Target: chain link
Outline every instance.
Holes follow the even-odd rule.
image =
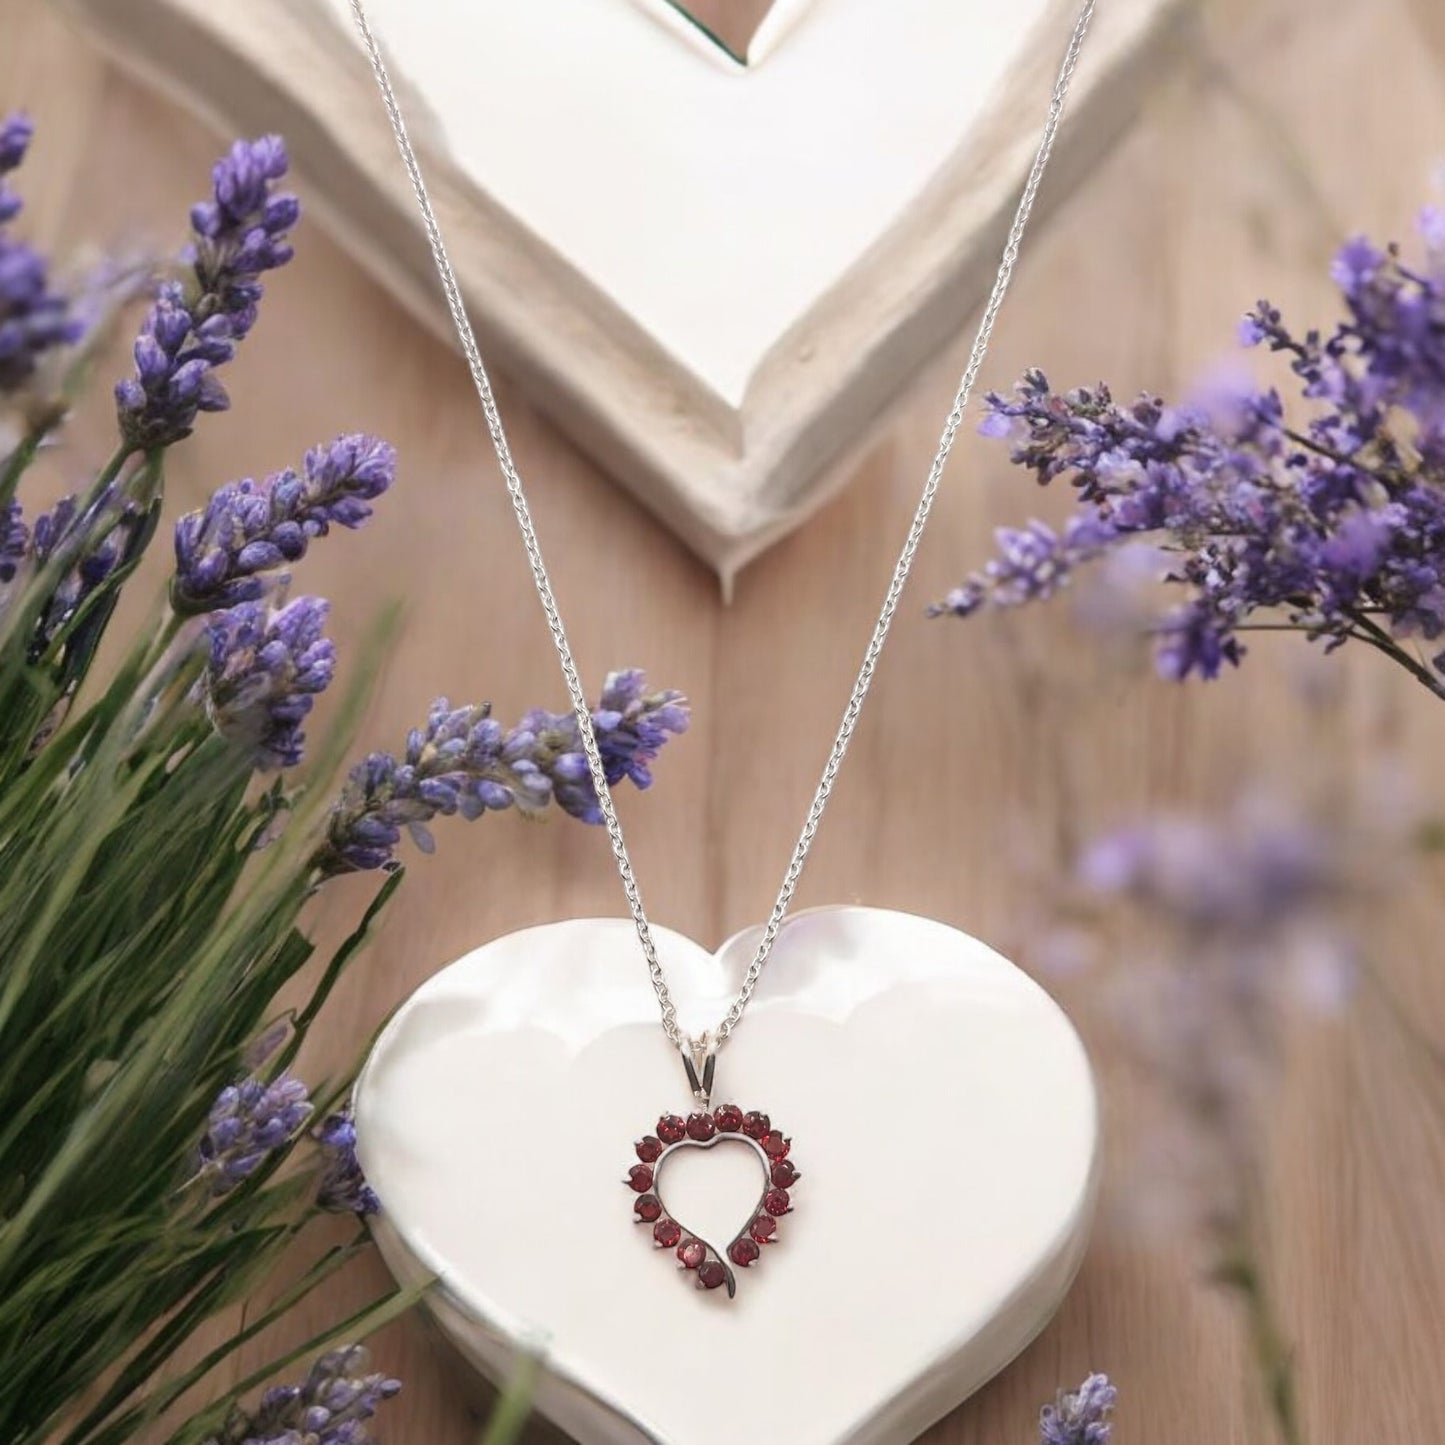
[[[494,395],[393,86],[361,0],[349,0],[421,215],[448,307],[472,377],[521,534],[532,576],[558,656],[606,829],[669,1040],[689,1058],[719,1050],[738,1025],[757,986],[784,921],[861,711],[982,363],[1017,260],[1021,240],[1052,149],[1064,105],[1096,0],[1084,0],[1052,92],[1042,135],[1011,226],[993,286],[976,331],[970,354],[850,696],[770,915],[736,997],[717,1027],[698,1038],[689,1037],[678,1024],[676,1009],[657,952],[605,774],[588,703],[557,606],[519,474],[513,460]]]

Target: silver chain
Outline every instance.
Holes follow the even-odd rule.
[[[350,1],[418,207],[444,293],[479,399],[521,533],[537,592],[556,648],[601,811],[669,1040],[690,1060],[699,1061],[721,1048],[738,1024],[756,988],[782,926],[862,708],[978,374],[1017,259],[1021,240],[1048,160],[1095,1],[1082,3],[1052,94],[1042,135],[1005,244],[1000,265],[921,495],[842,718],[771,913],[738,992],[722,1021],[712,1030],[694,1039],[683,1032],[657,953],[606,777],[589,706],[565,633],[519,475],[505,435],[497,404],[406,126],[362,0]]]

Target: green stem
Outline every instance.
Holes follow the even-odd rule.
[[[133,453],[131,448],[122,443],[116,449],[95,479],[80,508],[82,512],[94,504],[108,487],[118,478],[126,462]]]
[[[1344,614],[1358,630],[1355,635],[1401,666],[1436,697],[1445,699],[1445,681],[1402,648],[1386,630],[1358,611],[1346,609]]]
[[[1262,1273],[1247,1244],[1241,1241],[1225,1254],[1217,1272],[1217,1278],[1240,1295],[1244,1303],[1252,1354],[1279,1439],[1285,1445],[1304,1445],[1304,1434],[1300,1423],[1296,1398],[1293,1356],[1288,1341],[1279,1325]]]
[[[537,1378],[540,1372],[540,1362],[535,1354],[524,1352],[519,1356],[518,1363],[510,1377],[502,1394],[492,1412],[480,1445],[514,1445],[520,1438],[530,1414]]]
[[[292,1036],[278,1062],[278,1069],[288,1068],[300,1050],[308,1031],[349,962],[366,941],[372,925],[404,877],[404,870],[399,870],[388,877],[371,901],[358,925],[336,950],[305,1008],[295,1019]]]
[[[1362,463],[1359,458],[1340,451],[1292,428],[1282,427],[1281,432],[1296,444],[1340,465],[1366,473],[1387,486],[1400,480]]]
[[[0,507],[6,506],[15,496],[22,475],[33,461],[46,434],[45,430],[37,429],[26,435],[6,457],[0,470]]]

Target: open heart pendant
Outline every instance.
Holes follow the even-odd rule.
[[[632,1166],[624,1183],[638,1195],[633,1205],[636,1222],[651,1225],[656,1248],[674,1251],[680,1267],[695,1274],[697,1289],[712,1290],[725,1286],[729,1299],[736,1294],[736,1279],[732,1266],[748,1268],[758,1260],[764,1247],[776,1243],[778,1220],[792,1211],[790,1191],[801,1177],[790,1157],[791,1140],[774,1127],[768,1115],[726,1104],[708,1112],[694,1112],[685,1119],[673,1113],[659,1118],[655,1134],[648,1134],[634,1145],[639,1164]],[[761,1170],[761,1193],[756,1207],[723,1251],[690,1231],[667,1210],[660,1184],[665,1163],[678,1150],[711,1148],[724,1144],[750,1148],[757,1156]]]

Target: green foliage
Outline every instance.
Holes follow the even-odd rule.
[[[242,1052],[265,1026],[275,994],[311,957],[297,920],[315,885],[308,860],[316,838],[303,824],[258,849],[292,799],[281,785],[258,789],[245,751],[213,732],[196,689],[199,660],[194,638],[171,618],[157,618],[95,702],[36,746],[47,717],[83,683],[113,602],[114,588],[71,621],[43,653],[23,648],[43,607],[29,599],[9,612],[0,663],[0,715],[6,719],[0,798],[0,1356],[0,1440],[49,1439],[81,1395],[105,1377],[110,1387],[62,1438],[70,1445],[126,1439],[139,1420],[178,1392],[155,1382],[199,1322],[240,1301],[298,1234],[309,1213],[310,1181],[285,1172],[288,1150],[278,1150],[244,1185],[215,1200],[189,1176],[213,1100],[240,1072]],[[287,1048],[288,1061],[337,977],[398,881],[389,878],[360,929],[337,951]],[[160,464],[147,460],[130,473],[158,507]],[[57,586],[57,565],[37,578],[39,588]],[[339,1263],[334,1253],[317,1266],[321,1278]]]
[[[216,731],[206,710],[204,624],[161,609],[106,679],[90,677],[119,595],[155,535],[164,496],[164,455],[119,452],[102,471],[47,554],[37,550],[0,595],[0,1359],[0,1439],[18,1444],[115,1445],[132,1438],[257,1332],[352,1257],[362,1242],[322,1253],[277,1307],[186,1371],[174,1364],[201,1324],[242,1302],[315,1216],[306,1136],[273,1151],[242,1185],[216,1198],[197,1174],[197,1148],[217,1094],[244,1072],[244,1051],[268,1024],[276,994],[312,957],[300,916],[321,881],[311,862],[323,813],[285,782],[258,784],[250,751]],[[386,877],[360,926],[328,963],[271,1074],[291,1063],[325,999],[402,877]],[[346,751],[366,679],[360,680],[309,781],[324,781]],[[17,492],[42,438],[31,434],[0,462],[0,493]],[[230,1389],[175,1438],[200,1441],[237,1398]],[[372,1327],[411,1300],[394,1294],[340,1327],[353,1333]],[[97,585],[78,585],[89,560],[108,551],[111,562]]]

